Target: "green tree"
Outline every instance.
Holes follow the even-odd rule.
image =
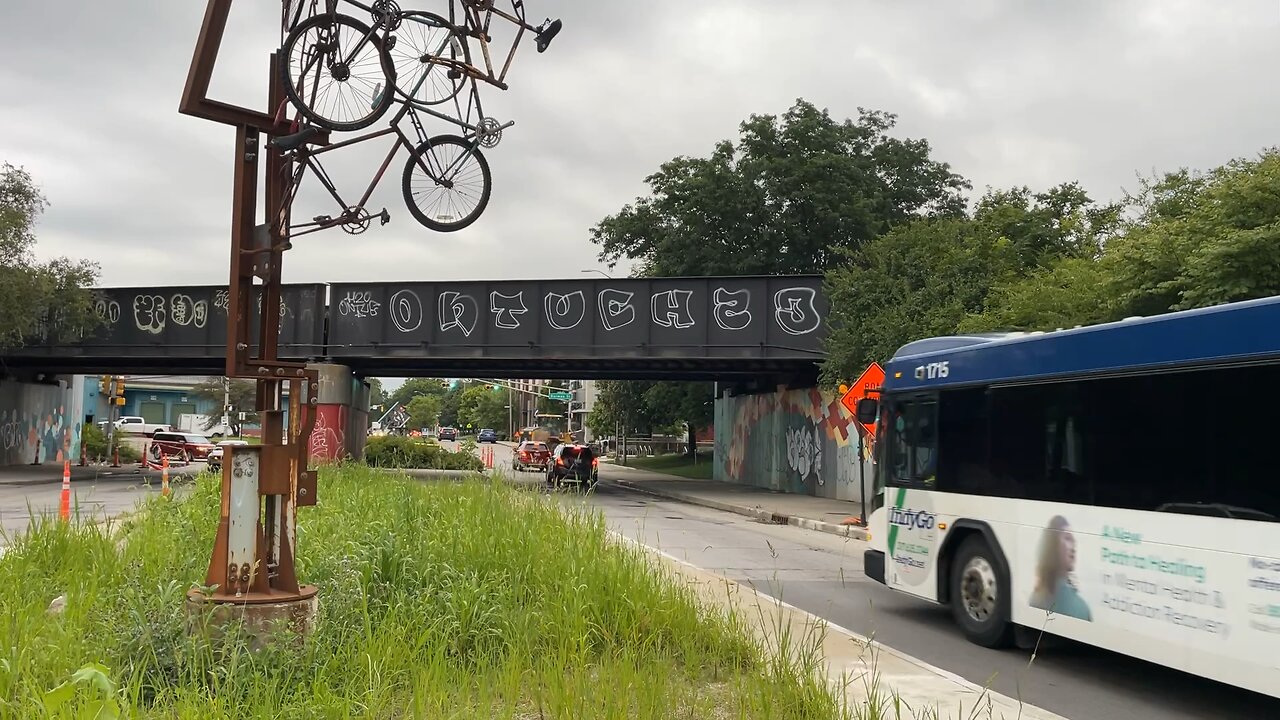
[[[586,422],[595,434],[612,435],[617,431],[625,435],[650,433],[655,424],[646,393],[655,383],[646,381],[602,380],[597,383],[595,401]]]
[[[495,429],[505,427],[507,423],[508,415],[505,392],[493,389],[487,384],[472,384],[461,392],[459,400],[458,423],[464,427],[469,423],[477,430],[483,428]]]
[[[442,397],[448,393],[449,389],[446,382],[437,378],[413,378],[407,380],[399,387],[387,396],[386,401],[388,405],[394,404],[407,405],[415,397],[422,395],[430,395]]]
[[[33,252],[36,241],[34,230],[37,220],[47,206],[47,201],[27,171],[4,162],[0,167],[0,348],[18,347],[30,340],[47,337],[54,342],[78,339],[100,322],[93,311],[92,286],[97,277],[97,265],[86,261],[75,261],[61,257],[45,262],[36,261]]]
[[[590,232],[602,260],[612,266],[624,258],[638,263],[640,275],[669,276],[808,273],[825,270],[841,262],[840,250],[852,251],[893,227],[923,215],[955,215],[963,210],[961,190],[969,186],[945,164],[932,159],[927,141],[889,137],[897,116],[860,108],[858,121],[836,119],[801,98],[783,116],[753,115],[741,124],[738,144],[722,140],[707,158],[676,157],[645,179],[652,192],[598,223]]]
[[[257,424],[258,420],[256,392],[255,382],[248,380],[232,379],[224,385],[225,377],[213,377],[206,379],[190,390],[193,396],[213,406],[214,410],[208,413],[203,430],[207,432],[222,421],[224,398],[229,398],[231,408],[226,415],[231,432],[237,436],[242,435],[243,423]],[[241,421],[238,416],[240,412],[245,412],[245,420]],[[224,395],[224,390],[230,394]]]
[[[1194,174],[1184,169],[1147,184],[1132,201],[1138,218],[1106,251],[1114,266],[1118,315],[1149,315],[1280,294],[1280,151],[1272,147],[1253,159],[1237,159],[1203,174]]]
[[[1280,152],[1272,149],[1251,160],[1239,159],[1203,174],[1181,169],[1144,182],[1137,194],[1127,199],[1129,220],[1118,224],[1110,207],[1106,219],[1096,223],[1099,251],[1073,253],[1026,273],[1014,274],[994,287],[984,311],[960,324],[961,330],[1049,330],[1116,320],[1135,315],[1150,316],[1172,311],[1280,294]]]
[[[434,427],[439,419],[442,403],[441,395],[418,395],[410,400],[405,408],[409,415],[409,428],[427,428]]]
[[[380,378],[367,378],[370,390],[370,397],[369,402],[370,406],[384,406],[387,400],[387,395],[384,389]]]
[[[661,424],[683,424],[686,434],[686,453],[691,456],[697,453],[696,432],[713,423],[715,391],[713,382],[661,382],[653,384],[644,391],[644,400],[652,417],[657,418]]]
[[[831,384],[852,379],[872,361],[885,361],[902,345],[921,338],[967,331],[1020,328],[1026,323],[1052,322],[1055,327],[1074,316],[1075,308],[1106,308],[1099,298],[1106,286],[1097,283],[1075,296],[1072,283],[1099,276],[1096,262],[1119,229],[1120,206],[1095,204],[1076,183],[1066,183],[1037,194],[1024,187],[986,193],[976,204],[972,216],[925,218],[899,226],[865,244],[858,252],[845,251],[846,264],[827,273],[826,288],[832,307],[823,378]],[[1073,304],[1056,307],[1065,298]]]

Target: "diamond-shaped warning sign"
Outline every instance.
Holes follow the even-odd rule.
[[[856,416],[858,401],[882,386],[885,376],[883,369],[878,363],[873,362],[848,389],[841,399],[842,404],[848,409],[850,413]],[[874,425],[861,424],[870,436],[874,437],[875,433]]]

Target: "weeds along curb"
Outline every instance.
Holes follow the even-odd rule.
[[[849,705],[849,716],[857,720],[1068,720],[1064,717],[1024,703],[908,655],[751,587],[610,530],[612,540],[643,551],[660,567],[691,588],[700,600],[744,620],[755,638],[762,643],[765,651],[803,660],[807,652],[820,652],[819,667],[832,688]]]
[[[612,480],[616,485],[638,492],[654,496],[746,516],[765,522],[782,525],[789,525],[801,528],[859,540],[866,540],[868,534],[864,528],[850,525],[841,525],[768,511],[757,506],[753,507],[715,500],[677,491],[660,490],[627,480]]]

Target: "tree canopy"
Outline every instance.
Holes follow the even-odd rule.
[[[192,395],[213,405],[216,409],[208,414],[202,431],[209,431],[222,421],[224,398],[229,400],[231,408],[227,415],[228,423],[233,434],[241,435],[244,422],[258,423],[256,392],[255,382],[249,380],[233,379],[227,381],[222,377],[211,377],[201,382],[190,391]],[[240,421],[239,412],[245,412],[245,421]]]
[[[42,262],[35,258],[35,226],[48,203],[27,170],[5,163],[0,168],[0,348],[16,347],[47,334],[55,341],[71,340],[92,329],[96,322],[90,289],[97,278],[97,265],[86,261],[77,261],[61,257]]]
[[[851,251],[891,228],[916,217],[961,213],[966,182],[944,164],[933,159],[927,141],[890,137],[897,117],[886,112],[859,109],[859,119],[838,121],[803,98],[782,115],[753,115],[741,124],[738,142],[718,142],[707,158],[675,157],[645,179],[651,192],[600,221],[591,231],[592,242],[599,246],[599,258],[612,266],[624,259],[637,262],[642,276],[671,276],[811,273],[828,269],[840,263],[840,250]]]
[[[1138,192],[1115,204],[1096,204],[1073,182],[1036,195],[1024,189],[986,194],[970,214],[945,220],[922,219],[895,229],[869,243],[826,277],[833,308],[824,378],[832,384],[853,377],[872,360],[885,361],[900,345],[918,338],[962,332],[1053,330],[1280,294],[1280,152],[1272,148],[1251,159],[1237,159],[1204,173],[1182,168],[1144,181]]]

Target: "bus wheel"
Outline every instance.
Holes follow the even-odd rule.
[[[1000,570],[1000,565],[986,540],[980,534],[974,534],[963,541],[954,558],[951,568],[951,608],[954,616],[968,640],[979,645],[992,648],[1006,647],[1012,643],[1014,627],[1010,620],[1009,582]]]

